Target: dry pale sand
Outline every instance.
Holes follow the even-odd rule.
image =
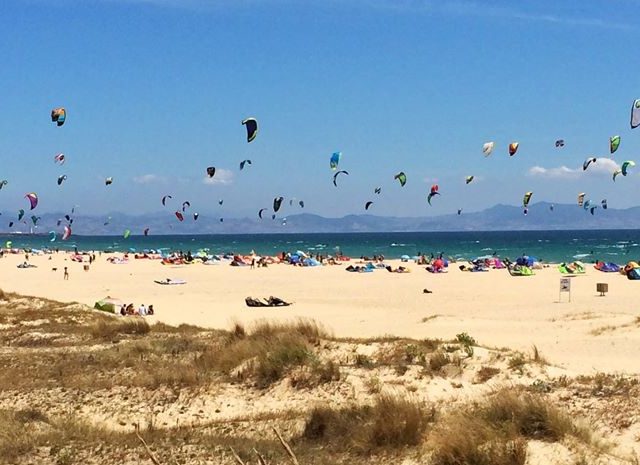
[[[453,267],[447,274],[433,275],[413,263],[408,265],[413,273],[397,274],[381,270],[370,273],[346,273],[343,266],[301,268],[284,265],[272,265],[265,269],[236,268],[223,263],[213,266],[196,265],[164,266],[159,261],[137,260],[121,265],[108,264],[104,255],[85,273],[81,264],[70,261],[66,254],[30,257],[30,261],[39,268],[17,270],[16,265],[24,260],[23,255],[10,255],[0,260],[0,286],[2,290],[66,301],[77,301],[89,305],[108,295],[136,304],[154,304],[157,314],[153,319],[172,324],[186,323],[210,327],[228,328],[232,321],[249,322],[256,319],[309,317],[318,320],[339,336],[366,337],[386,335],[449,339],[462,332],[472,335],[482,345],[530,351],[534,343],[548,361],[576,373],[591,373],[595,371],[640,373],[640,358],[636,356],[640,337],[639,282],[628,281],[623,275],[602,273],[590,268],[585,276],[572,278],[571,304],[567,295],[559,302],[559,282],[561,275],[555,268],[540,270],[535,277],[510,277],[506,270],[496,270],[486,273],[464,273]],[[244,301],[245,296],[267,297],[272,295],[295,303],[287,308],[247,308]],[[186,280],[187,284],[179,286],[161,286],[152,281],[167,277]],[[608,283],[610,292],[601,298],[596,291],[597,282]],[[64,282],[62,268],[69,266],[70,280]],[[432,290],[434,294],[423,294],[424,287]]]

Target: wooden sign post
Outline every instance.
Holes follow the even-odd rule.
[[[569,278],[561,278],[560,281],[560,287],[559,300],[561,303],[562,299],[562,294],[567,292],[568,296],[568,301],[571,302],[571,279]]]

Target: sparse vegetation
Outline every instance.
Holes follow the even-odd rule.
[[[147,321],[140,317],[122,319],[116,318],[105,318],[101,319],[91,327],[91,332],[92,336],[97,339],[112,340],[120,335],[143,335],[148,334],[151,330],[151,328]]]
[[[450,358],[445,352],[438,351],[434,353],[429,357],[429,368],[434,372],[438,372],[442,368],[451,362]]]
[[[543,397],[512,389],[502,389],[494,394],[483,404],[452,412],[431,434],[429,443],[433,453],[432,460],[435,465],[479,464],[484,465],[523,465],[526,461],[526,439],[558,441],[570,434],[587,443],[590,439],[588,432],[574,425],[568,416],[550,404],[549,400]]]
[[[476,340],[465,332],[456,335],[456,340],[461,346],[469,358],[474,355],[474,346],[477,346]]]
[[[303,435],[305,439],[324,443],[328,447],[340,450],[354,450],[360,453],[369,453],[380,448],[395,448],[418,445],[422,440],[428,427],[435,419],[435,409],[409,397],[401,397],[387,394],[378,396],[374,404],[370,406],[355,406],[338,410],[326,407],[320,407],[313,409],[306,423]]]
[[[518,372],[522,373],[522,371],[527,362],[526,357],[521,352],[517,352],[509,358],[508,363],[508,367],[512,370],[518,371]]]
[[[487,366],[483,366],[477,371],[476,378],[479,383],[484,383],[488,381],[500,373],[500,369],[498,368]]]

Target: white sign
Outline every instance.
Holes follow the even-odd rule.
[[[568,278],[561,278],[560,281],[560,292],[571,292],[571,280]]]

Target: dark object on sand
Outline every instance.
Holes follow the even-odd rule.
[[[424,290],[423,288],[423,293],[426,294],[432,294],[433,292],[425,288]]]
[[[245,298],[245,302],[248,307],[277,307],[288,306],[292,304],[277,297],[270,296],[267,300],[264,299],[248,297]]]

